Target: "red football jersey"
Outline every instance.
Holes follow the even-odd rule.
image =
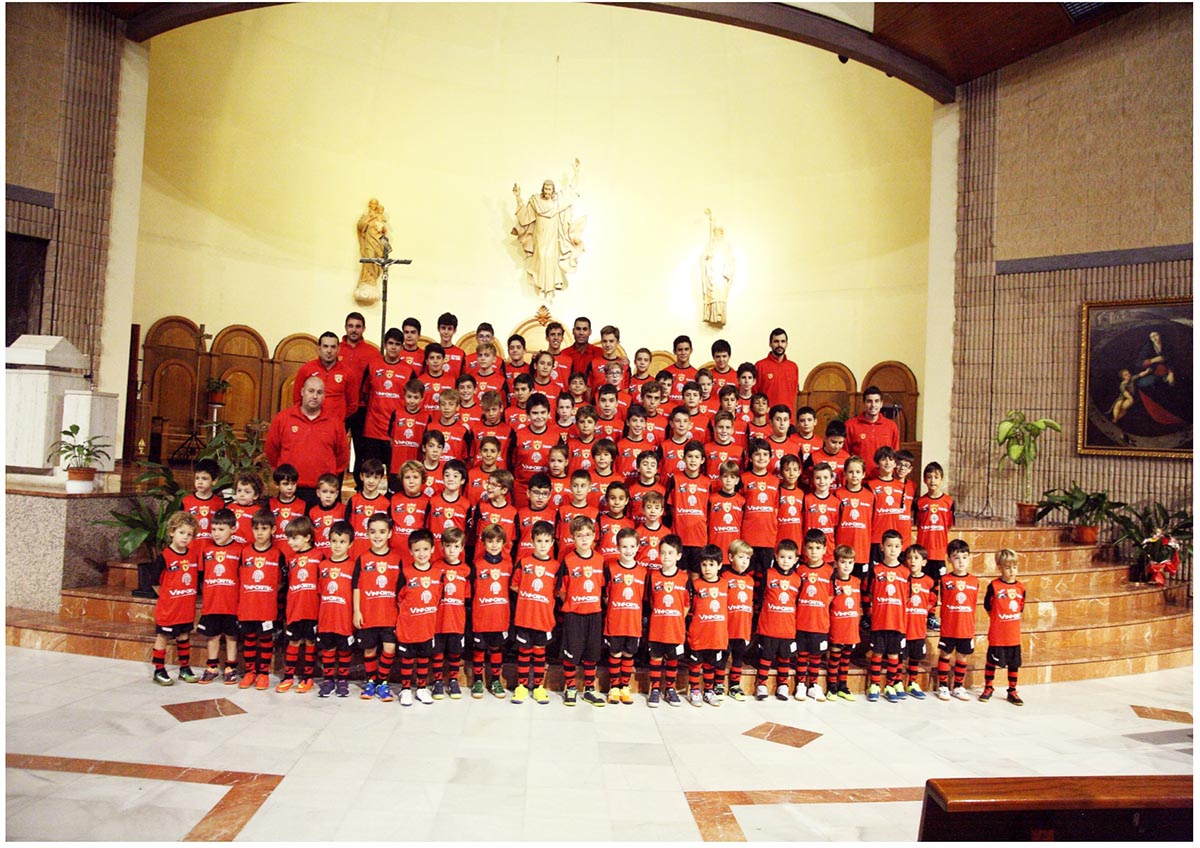
[[[644,435],[645,439],[653,446],[660,446],[667,440],[669,431],[669,419],[667,415],[661,411],[653,417],[647,417],[646,429]]]
[[[672,476],[668,502],[673,511],[673,523],[672,528],[680,537],[684,546],[704,546],[708,541],[707,525],[709,494],[709,480],[705,475],[699,475],[694,479],[680,473]]]
[[[253,542],[252,521],[253,515],[262,507],[258,502],[248,505],[243,505],[232,501],[227,507],[234,513],[237,523],[233,531],[232,541],[237,544],[248,544]]]
[[[975,634],[975,609],[978,603],[979,581],[974,575],[955,576],[951,571],[942,575],[940,591],[941,615],[941,636],[952,638],[972,638]]]
[[[528,425],[529,419],[526,409],[514,406],[510,406],[505,408],[504,415],[505,422],[509,425],[514,434],[522,428]]]
[[[160,553],[157,563],[159,595],[155,605],[155,624],[162,627],[194,623],[197,592],[199,581],[199,551],[205,546],[205,542],[193,541],[182,555],[168,545]]]
[[[260,551],[252,544],[243,547],[239,579],[238,617],[243,621],[253,621],[274,622],[278,615],[278,596],[284,559],[280,549],[273,543],[264,551]]]
[[[657,492],[665,498],[666,494],[666,485],[657,481],[649,485],[641,483],[639,478],[635,478],[627,486],[630,495],[629,512],[638,527],[644,524],[643,500],[645,495],[652,491]]]
[[[988,646],[1006,647],[1019,646],[1021,642],[1021,620],[1026,598],[1026,587],[1018,581],[1006,582],[999,577],[989,583],[985,596],[985,608],[989,613]]]
[[[668,371],[672,376],[672,384],[669,396],[669,400],[677,402],[682,401],[682,393],[684,385],[688,382],[696,380],[696,376],[698,369],[690,365],[685,368],[681,368],[673,363],[662,370]]]
[[[835,539],[835,532],[838,522],[839,501],[831,492],[823,498],[811,493],[804,496],[803,501],[803,510],[805,519],[804,532],[815,529],[819,530],[826,536],[826,545],[824,559],[825,563],[832,563],[834,559]]]
[[[303,500],[294,497],[291,501],[285,503],[277,497],[272,497],[269,501],[269,507],[275,520],[275,525],[272,538],[274,542],[282,548],[286,545],[286,536],[285,531],[288,524],[294,517],[305,515],[308,506]]]
[[[640,638],[642,634],[643,610],[648,573],[645,567],[636,562],[628,568],[615,559],[607,563],[607,580],[606,611],[603,635],[610,637],[631,637]]]
[[[857,491],[841,488],[834,495],[838,500],[838,523],[834,538],[836,545],[847,545],[855,549],[855,563],[866,564],[869,560],[874,504],[874,493],[864,486]]]
[[[954,527],[955,508],[953,499],[947,494],[943,493],[939,498],[932,498],[927,495],[921,496],[916,502],[917,525],[917,543],[928,549],[929,559],[942,561],[946,560],[946,548],[949,532]]]
[[[474,517],[476,546],[481,549],[483,545],[482,534],[485,528],[493,524],[499,525],[504,529],[509,549],[517,534],[518,509],[510,502],[506,502],[503,506],[497,507],[490,501],[484,498],[475,508]]]
[[[860,625],[862,610],[860,582],[859,577],[853,576],[843,581],[835,575],[832,582],[833,595],[830,610],[830,643],[834,645],[857,645],[860,640]]]
[[[225,506],[224,499],[214,492],[210,497],[203,499],[199,498],[193,494],[186,495],[182,500],[181,509],[191,514],[197,520],[197,529],[194,535],[194,541],[206,540],[211,538],[211,518],[214,513]]]
[[[472,628],[475,633],[505,633],[509,630],[511,619],[510,586],[512,581],[513,567],[511,559],[504,553],[493,561],[483,551],[477,551],[473,577],[472,606]]]
[[[597,515],[597,511],[590,500],[582,507],[576,507],[572,501],[568,500],[558,508],[558,522],[556,529],[557,550],[560,557],[564,557],[569,552],[574,550],[574,541],[570,527],[571,522],[575,517],[580,515],[595,519]]]
[[[598,519],[597,526],[596,549],[605,560],[614,559],[619,556],[619,550],[617,542],[617,535],[623,529],[635,529],[635,521],[627,514],[616,519],[606,512],[602,512]]]
[[[360,402],[359,394],[362,382],[362,373],[353,374],[348,365],[337,360],[331,368],[326,369],[319,359],[314,359],[300,367],[294,379],[292,397],[292,405],[299,404],[304,383],[312,376],[317,376],[323,381],[325,389],[324,411],[340,423],[350,414],[357,410]]]
[[[709,495],[708,518],[708,543],[718,546],[721,550],[721,562],[727,562],[730,542],[741,537],[742,522],[745,499],[738,493],[727,495],[720,491],[714,491]]]
[[[684,450],[688,442],[680,443],[669,437],[659,444],[663,455],[660,461],[660,473],[667,477],[683,473],[685,467],[684,456]]]
[[[541,510],[535,510],[528,506],[518,511],[517,521],[518,525],[517,530],[518,534],[517,557],[521,558],[533,555],[532,527],[539,521],[545,521],[553,527],[557,525],[558,515],[557,508],[548,502],[546,507]]]
[[[651,529],[644,524],[637,527],[639,549],[635,559],[651,571],[661,571],[661,559],[659,549],[662,539],[671,534],[671,529],[666,527],[661,522],[657,528]]]
[[[440,462],[435,467],[431,468],[423,464],[423,468],[425,472],[425,484],[422,492],[426,497],[431,499],[435,496],[443,493],[445,489],[444,470],[444,463]]]
[[[777,541],[778,525],[777,511],[780,483],[778,476],[768,473],[761,477],[748,470],[742,476],[743,488],[742,493],[745,500],[745,507],[743,521],[743,539],[754,547],[774,547]]]
[[[649,579],[649,589],[651,610],[647,637],[649,641],[682,646],[686,637],[685,621],[688,610],[690,597],[687,573],[677,568],[671,575],[664,575],[661,570],[651,572]]]
[[[828,634],[830,629],[830,604],[833,596],[832,591],[833,567],[823,564],[815,568],[803,563],[794,572],[801,582],[796,602],[796,632]]]
[[[372,362],[367,371],[367,381],[366,414],[363,427],[363,433],[367,438],[382,439],[388,438],[391,421],[396,414],[404,410],[404,387],[413,375],[412,369],[404,363],[388,364],[383,358]]]
[[[907,616],[905,634],[907,640],[924,639],[927,634],[927,622],[928,616],[936,603],[936,597],[933,592],[934,582],[932,577],[926,574],[919,577],[909,577],[909,602],[907,608]]]
[[[390,514],[391,502],[389,497],[385,494],[378,495],[374,498],[367,498],[359,492],[355,492],[346,504],[344,518],[353,527],[355,541],[367,540],[367,527],[370,517],[376,513]]]
[[[611,419],[606,419],[599,415],[597,416],[596,425],[596,438],[607,438],[615,442],[617,442],[623,438],[624,422],[624,414],[620,407],[618,407],[618,413]]]
[[[735,368],[729,368],[724,371],[718,371],[715,367],[710,369],[713,379],[713,386],[712,395],[717,398],[721,390],[727,385],[732,385],[737,388],[737,373]]]
[[[400,354],[400,360],[406,364],[418,373],[423,373],[424,365],[424,350],[419,347],[411,350],[402,347]]]
[[[571,550],[563,558],[564,601],[562,607],[563,613],[587,614],[602,612],[601,597],[605,579],[603,559],[597,551],[593,550],[588,558],[582,557],[575,550]]]
[[[466,355],[464,351],[459,347],[455,345],[443,345],[444,355],[444,369],[456,378],[463,372]]]
[[[422,410],[432,419],[436,419],[439,414],[439,405],[441,394],[445,392],[455,392],[455,378],[443,371],[442,375],[435,377],[425,374],[421,376],[421,381],[425,388],[424,396],[422,400]]]
[[[471,421],[470,428],[472,433],[475,450],[474,464],[478,467],[479,461],[478,453],[480,441],[485,437],[490,436],[497,439],[500,444],[500,452],[497,465],[502,468],[507,468],[509,454],[514,432],[513,428],[503,420],[496,424],[488,424],[483,421]]]
[[[694,651],[710,650],[727,651],[729,642],[728,601],[729,600],[727,583],[719,577],[711,582],[705,581],[701,575],[695,574],[690,581],[692,611],[688,627],[687,642],[690,649]]]
[[[507,397],[508,389],[505,373],[497,366],[490,374],[484,375],[477,369],[472,371],[472,375],[477,379],[477,397],[481,397],[485,391],[495,391],[499,393],[502,400]]]
[[[739,573],[729,567],[722,572],[727,587],[728,597],[728,618],[729,638],[749,641],[753,635],[753,604],[755,585],[754,573],[749,569],[745,572]]]
[[[557,477],[550,475],[550,493],[548,504],[556,509],[561,507],[571,501],[570,488],[570,480],[568,476]]]
[[[466,624],[466,604],[471,594],[471,567],[464,562],[451,564],[440,558],[433,566],[439,571],[442,590],[435,625],[437,634],[465,634]]]
[[[801,585],[801,581],[795,570],[785,573],[772,564],[767,570],[763,579],[762,596],[763,600],[758,622],[758,635],[789,640],[794,639],[796,631],[796,609],[797,593]]]
[[[330,548],[330,540],[329,536],[333,522],[345,519],[345,506],[339,501],[335,501],[333,505],[327,509],[318,503],[310,507],[307,514],[314,526],[314,546],[322,552],[327,552]]]
[[[875,495],[875,505],[871,536],[872,543],[880,543],[884,532],[888,529],[901,531],[900,515],[910,506],[904,494],[904,486],[897,480],[885,481],[875,478],[868,481],[866,485]],[[907,545],[912,538],[901,533],[902,542]]]
[[[432,430],[441,431],[445,439],[445,448],[441,458],[443,462],[453,459],[457,459],[470,466],[473,450],[472,435],[466,423],[458,415],[450,425],[442,422],[440,414],[432,413],[426,426],[426,432]]]
[[[571,435],[565,440],[568,453],[568,473],[572,473],[576,470],[582,469],[590,472],[593,468],[592,451],[597,439],[594,435],[590,441],[584,442],[579,436]]]
[[[742,462],[742,448],[735,440],[727,445],[722,445],[715,441],[708,441],[705,446],[706,467],[707,473],[715,487],[719,486],[720,466],[727,461]]]
[[[512,447],[513,455],[510,467],[517,481],[527,486],[529,480],[535,473],[548,471],[548,451],[558,441],[555,430],[548,427],[541,433],[536,433],[529,427],[523,427],[514,433]]]
[[[426,527],[429,504],[429,499],[422,493],[413,498],[401,492],[391,496],[391,515],[393,522],[391,545],[400,555],[402,562],[407,563],[411,562],[411,554],[408,547],[408,538],[416,530]]]
[[[445,492],[440,492],[429,500],[428,527],[435,537],[435,546],[439,551],[442,536],[445,530],[450,527],[456,527],[466,533],[470,506],[468,499],[460,493],[458,498],[452,501],[446,499]]]
[[[369,546],[356,559],[352,574],[352,589],[358,593],[358,607],[363,619],[363,628],[380,627],[394,628],[397,614],[396,596],[401,570],[401,557],[399,551],[392,549],[381,555],[375,553]]]
[[[431,564],[427,569],[418,569],[415,564],[402,567],[397,599],[398,609],[396,624],[397,641],[404,644],[416,644],[431,641],[436,634],[436,627],[442,589],[439,570]]]
[[[777,542],[787,538],[796,542],[800,550],[803,551],[803,540],[805,531],[804,492],[798,487],[788,488],[781,483],[777,513],[778,526],[777,533]]]
[[[287,558],[287,574],[288,584],[285,615],[286,623],[317,619],[319,603],[318,583],[318,572],[325,560],[320,549],[313,547],[306,551],[291,554]]]
[[[866,589],[872,631],[888,630],[904,633],[907,627],[907,611],[909,591],[909,571],[907,567],[899,564],[892,566],[882,563],[874,563],[869,569]]]
[[[238,611],[239,587],[239,570],[241,565],[243,545],[233,541],[222,546],[209,539],[200,551],[199,565],[202,579],[202,615],[219,614],[236,615]]]
[[[349,558],[338,562],[327,559],[322,563],[318,573],[319,608],[317,618],[317,630],[319,634],[334,634],[342,636],[353,635],[352,606],[352,587],[353,565]]]
[[[844,473],[845,462],[851,457],[844,449],[833,455],[826,453],[823,447],[823,442],[818,441],[818,445],[813,450],[808,460],[801,463],[804,469],[802,478],[806,487],[811,490],[811,482],[812,470],[815,465],[823,462],[831,466],[834,476],[831,488],[834,490],[843,485],[845,480]]]
[[[540,560],[533,556],[520,559],[513,571],[512,584],[516,597],[513,622],[515,626],[548,633],[553,631],[555,624],[554,602],[561,562],[554,559]]]
[[[424,434],[428,415],[422,408],[413,414],[405,408],[397,410],[392,420],[389,436],[391,447],[389,470],[394,474],[398,473],[401,466],[405,461],[421,461],[420,447]]]
[[[770,434],[765,439],[771,450],[772,456],[769,467],[772,473],[778,474],[783,456],[788,455],[800,455],[801,451],[800,437],[794,433],[787,436],[781,441],[777,441]]]

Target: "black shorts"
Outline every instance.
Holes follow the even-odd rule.
[[[584,662],[594,663],[599,661],[603,644],[603,613],[598,612],[588,614],[566,613],[563,618],[562,642],[561,657],[578,664]]]
[[[608,651],[609,655],[614,656],[625,654],[632,656],[638,652],[641,640],[639,637],[631,636],[613,636],[607,638]]]
[[[796,651],[799,655],[801,653],[814,654],[822,654],[828,649],[829,643],[829,638],[827,633],[819,633],[804,631],[798,631],[796,634]]]
[[[859,643],[847,644],[842,644],[834,643],[830,645],[830,652],[847,653],[851,653],[856,649]]]
[[[190,621],[171,625],[161,626],[156,624],[154,633],[172,637],[178,637],[187,635],[191,633],[194,627],[194,623]]]
[[[723,668],[726,656],[726,652],[719,650],[690,650],[688,656],[688,663],[693,666],[706,665],[716,668]]]
[[[907,640],[904,654],[904,658],[911,662],[917,662],[925,659],[927,652],[927,644],[925,638],[916,638]]]
[[[1021,646],[993,646],[989,645],[986,654],[986,662],[991,665],[1012,670],[1019,669],[1022,664]]]
[[[954,653],[968,655],[973,653],[974,649],[974,637],[966,638],[940,637],[938,644],[939,651],[943,654],[950,654]]]
[[[903,632],[892,630],[875,630],[870,633],[870,648],[872,652],[881,655],[902,655],[906,648],[906,640]]]
[[[269,639],[273,636],[275,621],[257,621],[239,620],[238,623],[241,635],[245,636],[254,634],[263,636]]]
[[[236,615],[226,614],[210,614],[201,616],[196,631],[210,639],[222,636],[229,638],[239,638],[240,632]]]
[[[750,645],[749,640],[735,639],[731,639],[729,643],[729,653],[732,663],[736,665],[743,664]]]
[[[317,640],[318,645],[322,651],[333,650],[346,651],[350,650],[355,641],[353,635],[345,635],[334,633],[318,633]]]
[[[419,658],[431,658],[435,653],[435,639],[430,640],[417,643],[407,643],[399,642],[397,645],[397,654],[404,657]]]
[[[370,651],[379,649],[381,645],[391,645],[394,649],[397,641],[394,628],[385,626],[361,628],[357,634],[357,642],[364,651]]]
[[[472,641],[473,647],[477,650],[486,650],[497,651],[503,649],[508,638],[508,631],[502,631],[500,632],[474,632],[472,636]]]
[[[793,657],[796,647],[794,640],[767,636],[758,636],[759,658],[770,661],[777,660],[789,660]]]
[[[684,655],[684,646],[681,644],[674,644],[652,641],[648,641],[648,647],[650,658],[682,658]]]
[[[304,619],[287,623],[285,627],[285,633],[289,641],[302,642],[315,642],[316,638],[316,628],[317,622],[313,619]]]
[[[522,627],[515,628],[515,640],[519,648],[544,647],[549,643],[552,633],[545,632]]]
[[[444,633],[442,634],[436,634],[434,638],[435,653],[453,656],[460,656],[464,653],[466,641],[464,633]]]

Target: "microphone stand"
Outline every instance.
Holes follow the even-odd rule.
[[[383,258],[365,257],[360,258],[360,264],[373,264],[379,266],[382,270],[382,285],[381,290],[382,316],[380,342],[380,348],[383,349],[383,341],[386,334],[387,320],[388,283],[390,267],[394,265],[408,265],[412,263],[412,259],[390,259],[391,245],[385,234],[381,239],[383,254]]]

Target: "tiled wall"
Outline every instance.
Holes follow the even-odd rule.
[[[117,98],[124,24],[94,4],[65,5],[65,24],[61,29],[61,62],[29,60],[29,65],[8,66],[9,101],[17,106],[21,137],[27,140],[25,151],[6,163],[6,231],[50,240],[40,332],[64,336],[91,358],[93,372],[99,364],[99,332],[109,230]],[[8,27],[8,52],[29,57],[56,52],[55,44],[45,43],[55,31],[46,24],[38,27],[36,16],[31,24]],[[27,109],[20,104],[49,99],[60,107]],[[47,152],[57,158],[52,169],[43,161]],[[46,188],[49,171],[54,171],[54,184]],[[53,134],[55,143],[47,143],[48,134]],[[9,108],[10,125],[15,113]],[[50,79],[57,70],[59,80]]]
[[[1032,478],[1035,499],[1047,488],[1078,482],[1086,488],[1105,489],[1115,499],[1138,502],[1151,498],[1173,505],[1191,501],[1192,462],[1176,460],[1077,456],[1075,446],[1081,302],[1093,300],[1192,295],[1192,261],[1157,261],[1077,270],[997,275],[995,261],[999,258],[998,209],[999,187],[1020,179],[1035,163],[1064,154],[1065,136],[1057,144],[1030,138],[1023,148],[1009,140],[1002,144],[1006,69],[959,88],[960,118],[958,244],[956,264],[950,487],[963,511],[1013,519],[1018,495],[1017,477],[1010,465],[997,471],[998,449],[991,441],[998,419],[1014,408],[1059,421],[1066,432],[1044,436]],[[1136,191],[1131,189],[1122,206],[1109,214],[1128,218],[1128,232],[1155,233],[1186,223],[1190,241],[1190,203],[1150,211],[1136,202]],[[1183,180],[1191,187],[1190,144],[1187,157],[1159,160],[1159,181]],[[1060,111],[1062,126],[1069,127],[1090,108],[1086,97]],[[1156,246],[1156,242],[1135,245],[1088,241],[1090,251]],[[1118,138],[1110,140],[1123,149],[1138,139]],[[1073,222],[1087,231],[1086,221],[1065,217],[1064,226]],[[1028,241],[1029,257],[1043,248]],[[1090,58],[1077,50],[1078,60],[1086,66]],[[1190,65],[1175,72],[1190,75]],[[1130,27],[1140,24],[1132,14]],[[1123,18],[1108,26],[1122,26]]]

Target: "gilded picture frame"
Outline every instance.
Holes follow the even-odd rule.
[[[1077,429],[1077,447],[1079,454],[1191,459],[1193,454],[1192,433],[1193,320],[1191,298],[1163,298],[1122,301],[1095,301],[1082,304]]]

